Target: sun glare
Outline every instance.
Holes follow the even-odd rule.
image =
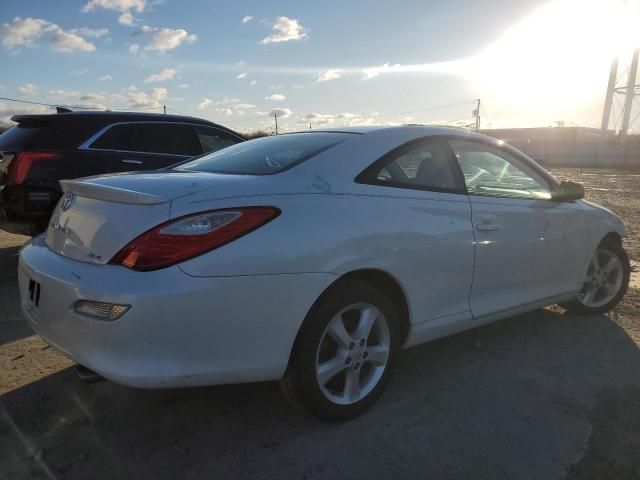
[[[568,115],[589,105],[594,105],[594,99],[604,96],[611,60],[619,55],[622,63],[629,63],[633,49],[640,45],[640,9],[637,1],[595,0],[559,0],[539,7],[526,18],[508,30],[469,63],[471,77],[479,83],[478,88],[497,109],[503,110],[503,118],[511,110],[511,115],[517,116],[526,111],[529,123],[532,117],[543,113],[546,119],[551,115]]]

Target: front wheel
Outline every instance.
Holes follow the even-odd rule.
[[[295,344],[290,363],[281,384],[286,395],[323,420],[347,420],[359,415],[372,405],[382,393],[390,376],[393,361],[400,342],[397,315],[394,305],[382,291],[366,283],[358,281],[350,281],[336,286],[321,299],[306,318]]]
[[[626,252],[620,243],[610,240],[605,240],[598,247],[588,267],[582,289],[575,300],[562,306],[572,312],[588,315],[595,315],[604,313],[611,310],[620,302],[628,287],[630,275],[630,262]]]

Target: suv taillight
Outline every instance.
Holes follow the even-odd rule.
[[[161,224],[134,239],[114,256],[109,263],[121,265],[139,271],[145,271],[161,269],[187,260],[222,246],[245,235],[276,218],[282,212],[274,207],[242,207],[238,208],[209,211],[186,216]]]
[[[55,152],[37,151],[25,151],[16,154],[8,166],[6,183],[10,186],[20,185],[25,181],[33,165],[37,162],[58,159],[61,155]]]

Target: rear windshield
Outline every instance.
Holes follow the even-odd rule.
[[[42,128],[34,127],[27,127],[20,125],[11,128],[2,134],[0,136],[0,151],[18,151],[30,146],[35,146],[38,138],[42,132]]]
[[[290,168],[349,138],[353,134],[343,133],[311,132],[313,133],[300,133],[266,137],[240,143],[176,166],[173,170],[182,171],[197,171],[213,173],[257,175],[266,175],[275,174]]]

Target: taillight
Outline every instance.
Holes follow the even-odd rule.
[[[7,173],[7,185],[20,185],[26,180],[27,176],[33,165],[37,162],[58,159],[61,155],[55,152],[37,151],[25,151],[16,154],[9,165]]]
[[[256,229],[277,217],[280,213],[279,209],[272,207],[242,207],[233,209],[216,210],[185,216],[159,225],[136,238],[122,249],[111,259],[110,263],[122,265],[135,270],[146,271],[164,268],[197,256],[226,244]]]

